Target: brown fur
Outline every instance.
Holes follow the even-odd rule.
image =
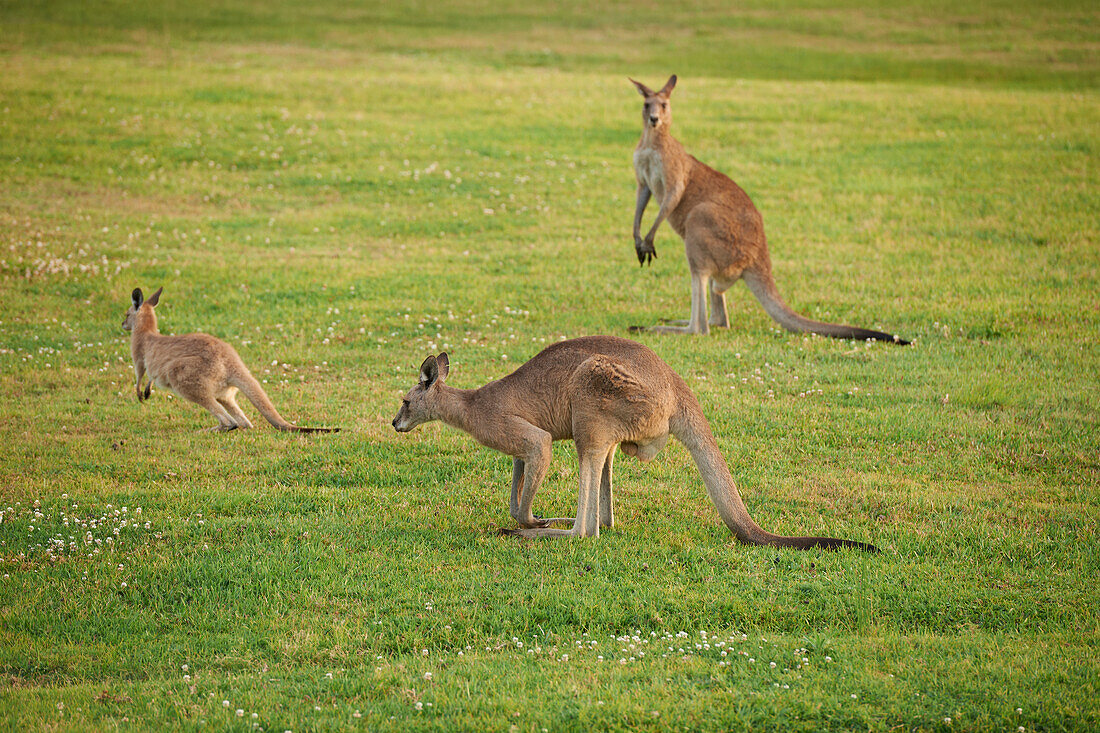
[[[337,432],[340,428],[307,428],[293,425],[280,416],[258,381],[251,374],[233,347],[215,337],[199,333],[176,336],[164,336],[158,332],[155,309],[162,291],[161,287],[146,301],[139,288],[133,291],[131,307],[127,311],[122,325],[125,330],[131,331],[131,351],[136,377],[136,390],[139,401],[149,398],[153,383],[205,408],[217,418],[218,426],[212,429],[224,431],[254,427],[235,402],[238,389],[249,399],[265,419],[279,430],[301,432]],[[146,373],[150,380],[143,392],[142,379]]]
[[[691,313],[689,321],[643,329],[657,332],[707,334],[710,326],[729,327],[724,292],[742,278],[770,316],[786,329],[796,332],[809,332],[840,338],[885,340],[903,345],[909,343],[891,334],[866,329],[812,321],[792,311],[782,299],[775,284],[761,215],[743,189],[728,177],[698,161],[670,134],[671,110],[669,98],[677,81],[674,74],[658,93],[631,79],[644,98],[642,135],[633,155],[638,188],[633,230],[636,252],[642,265],[656,257],[654,235],[665,218],[683,240],[691,274]],[[645,238],[640,237],[642,215],[652,195],[661,206]],[[707,317],[707,299],[710,303],[709,321]]]
[[[593,336],[554,343],[507,376],[474,390],[454,389],[445,383],[450,368],[447,353],[428,357],[421,366],[420,381],[406,396],[392,426],[405,433],[420,424],[437,419],[471,434],[478,442],[514,457],[510,512],[522,529],[510,531],[523,537],[598,536],[601,527],[613,527],[612,468],[616,447],[646,463],[654,458],[671,434],[685,444],[696,462],[709,495],[728,527],[742,543],[802,548],[850,546],[875,552],[873,545],[822,537],[786,537],[765,532],[749,516],[699,405],[684,381],[647,346],[613,336]],[[576,518],[541,520],[531,513],[535,495],[548,469],[552,441],[565,439],[575,441],[580,467],[580,486]],[[572,523],[571,530],[549,528],[549,523]]]

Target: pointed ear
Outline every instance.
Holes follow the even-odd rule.
[[[144,297],[142,292],[140,288],[135,288],[132,293],[132,304],[135,310],[141,307],[142,303],[144,302]]]
[[[161,287],[150,296],[147,301],[151,306],[156,307],[159,301],[159,297],[163,291],[163,287]]]
[[[643,84],[628,77],[628,78],[636,87],[640,94],[644,97],[654,96],[654,92]]]
[[[677,75],[672,74],[662,89],[658,93],[659,96],[663,96],[667,98],[671,93],[675,86],[677,81]]]
[[[441,382],[445,381],[449,372],[449,358],[447,352],[441,352],[436,359],[438,370],[438,380]]]
[[[419,382],[423,387],[427,388],[431,386],[435,383],[439,376],[439,371],[437,357],[429,355],[425,360],[420,367]]]

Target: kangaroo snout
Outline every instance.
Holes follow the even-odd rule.
[[[655,127],[658,123],[659,121],[659,117],[657,116],[652,116],[652,114],[649,118],[650,124]]]

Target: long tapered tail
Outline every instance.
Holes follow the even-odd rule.
[[[759,301],[768,315],[786,329],[798,333],[809,332],[834,338],[863,340],[872,339],[902,345],[911,343],[895,335],[873,330],[843,325],[824,323],[809,319],[793,311],[783,300],[770,273],[746,271],[742,277],[751,291]]]
[[[773,534],[762,529],[750,516],[698,403],[685,385],[685,395],[678,413],[671,422],[671,431],[689,450],[702,476],[708,495],[725,523],[741,543],[805,549],[817,547],[828,549],[847,547],[875,553],[880,552],[874,545],[851,540],[822,537],[796,537]]]
[[[258,381],[250,374],[247,373],[229,380],[231,384],[239,389],[249,400],[269,423],[279,430],[304,433],[324,433],[339,432],[340,428],[316,427],[300,427],[285,420],[278,412]]]

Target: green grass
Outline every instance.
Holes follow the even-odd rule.
[[[660,4],[479,4],[2,2],[0,12],[0,729],[404,730],[776,729],[1087,730],[1100,727],[1100,548],[1100,297],[1097,10],[1092,3],[758,4],[701,3],[676,14]],[[678,238],[663,227],[654,266],[639,270],[630,241],[639,99],[625,76],[657,84],[676,71],[675,132],[694,155],[736,178],[763,212],[779,287],[795,309],[817,318],[886,329],[916,340],[904,350],[780,333],[742,286],[730,292],[732,328],[703,338],[642,337],[696,390],[753,515],[768,530],[871,540],[882,556],[738,547],[709,503],[687,451],[674,442],[648,467],[622,457],[617,465],[617,527],[594,541],[528,543],[505,539],[510,460],[437,423],[400,436],[388,425],[426,353],[450,351],[452,385],[470,388],[502,375],[552,341],[688,315],[688,277]],[[199,433],[214,422],[202,409],[162,393],[138,405],[121,322],[132,287],[160,287],[163,332],[207,331],[234,343],[289,420],[343,427],[337,436]],[[558,516],[575,510],[577,471],[571,444],[558,444],[536,511]]]

